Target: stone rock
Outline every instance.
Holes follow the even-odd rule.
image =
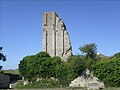
[[[25,85],[29,83],[28,80],[24,80],[23,83],[23,85]]]
[[[98,78],[93,76],[93,73],[89,71],[91,70],[87,69],[86,69],[81,76],[80,76],[72,81],[71,82],[69,86],[70,87],[86,87],[88,89],[92,89],[96,90],[97,89],[104,88],[105,87],[103,82],[100,82]]]
[[[95,89],[93,90],[104,88],[104,83],[99,81],[95,79],[88,81],[86,85],[87,89]]]
[[[72,49],[70,40],[67,30],[66,32],[66,27],[64,23],[59,17],[56,12],[46,12],[43,14],[43,18],[42,27],[43,28],[42,35],[42,50],[48,53],[49,53],[50,56],[55,57],[53,56],[58,56],[62,58],[62,60],[67,61],[68,57],[70,57],[72,54]]]
[[[85,87],[86,85],[86,81],[84,77],[82,76],[81,76],[77,78],[72,81],[71,82],[69,86],[72,87]]]

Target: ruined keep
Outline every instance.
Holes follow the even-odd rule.
[[[72,49],[70,39],[68,34],[66,30],[66,27],[64,23],[59,17],[56,12],[46,12],[43,14],[43,18],[42,27],[43,28],[42,35],[42,50],[48,53],[49,53],[50,56],[55,57],[53,56],[58,56],[62,58],[62,60],[67,61],[68,57],[70,57],[72,54]]]

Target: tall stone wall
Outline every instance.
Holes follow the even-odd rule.
[[[42,50],[49,53],[51,55],[49,56],[55,57],[53,56],[58,56],[62,58],[62,60],[66,61],[68,58],[68,57],[72,55],[72,48],[69,36],[66,30],[66,27],[64,23],[58,16],[56,12],[46,12],[43,14],[43,18],[42,27],[43,28],[42,35]]]

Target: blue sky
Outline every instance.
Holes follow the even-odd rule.
[[[7,55],[7,61],[5,62],[0,62],[0,65],[3,65],[3,69],[14,69],[18,68],[18,64],[23,57],[27,55],[32,55],[37,53],[41,51],[42,49],[42,16],[43,12],[49,11],[53,11],[57,12],[59,16],[65,23],[68,32],[70,37],[73,50],[73,54],[77,54],[79,53],[81,54],[78,48],[86,43],[95,43],[97,44],[98,52],[106,55],[110,56],[118,52],[120,52],[120,0],[0,0],[0,46],[3,46],[3,53]]]

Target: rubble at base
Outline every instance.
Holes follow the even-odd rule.
[[[86,69],[82,75],[72,81],[71,82],[69,85],[69,87],[84,87],[88,89],[95,89],[93,90],[104,88],[105,86],[103,82],[100,82],[98,78],[93,76],[93,73],[90,72],[89,69]]]

